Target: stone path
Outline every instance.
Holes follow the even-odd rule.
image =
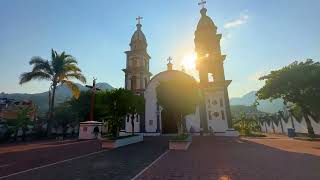
[[[51,180],[105,180],[130,179],[133,177],[146,167],[168,149],[168,137],[146,137],[144,142],[128,146],[113,150],[109,150],[85,157],[38,169],[24,173],[12,176],[5,179],[12,180],[44,180],[42,179]],[[81,151],[81,149],[74,149],[74,152]]]
[[[261,139],[241,140],[237,138],[211,137],[194,137],[193,142],[188,151],[171,151],[152,166],[139,177],[136,179],[143,179],[162,180],[166,179],[175,180],[207,180],[211,179],[224,180],[252,180],[281,180],[320,179],[320,156],[307,154],[306,150],[300,153],[299,147],[295,152],[289,152],[279,148],[279,146],[287,146],[291,151],[295,146],[299,146],[309,142],[300,142],[296,140],[291,140],[287,138],[273,139],[272,143],[267,139]],[[309,148],[310,152],[314,150],[311,147],[320,146],[319,142]],[[263,145],[264,140],[268,142],[268,146]],[[317,153],[320,155],[319,148]],[[290,141],[296,141],[294,144]]]

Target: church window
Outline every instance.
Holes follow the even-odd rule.
[[[223,110],[221,111],[222,119],[223,120],[225,120],[225,115]]]
[[[212,120],[212,116],[211,111],[208,111],[208,114],[209,120]]]
[[[127,115],[127,122],[129,122],[130,117],[131,116]]]
[[[131,90],[135,90],[136,88],[136,82],[137,84],[136,80],[136,76],[132,76],[131,79]]]
[[[213,116],[214,114],[214,117],[218,118],[217,117],[219,116],[219,112],[214,112]]]
[[[153,124],[153,120],[149,120],[149,125],[152,126]]]
[[[213,102],[213,105],[216,105],[217,103],[217,101],[215,99]]]
[[[133,59],[133,66],[136,67],[137,67],[138,62],[137,61],[136,59]]]
[[[220,107],[223,107],[223,100],[224,99],[220,98]]]

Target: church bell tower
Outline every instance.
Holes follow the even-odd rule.
[[[217,33],[217,27],[209,16],[207,16],[207,9],[204,7],[205,1],[202,0],[198,5],[202,5],[202,9],[200,10],[201,16],[196,29],[194,42],[197,55],[196,67],[199,73],[200,87],[203,99],[200,105],[200,117],[201,127],[204,132],[213,132],[217,133],[224,132],[231,128],[231,114],[228,93],[227,87],[231,82],[231,80],[225,80],[223,64],[226,56],[221,54],[220,43],[222,35]],[[213,79],[213,81],[209,81],[209,79]]]
[[[123,70],[125,74],[125,89],[132,90],[135,94],[142,95],[143,95],[144,92],[152,74],[149,71],[149,62],[151,57],[148,55],[147,50],[147,43],[146,38],[144,34],[141,29],[142,25],[141,26],[140,20],[143,18],[139,16],[135,19],[137,20],[136,30],[132,36],[130,44],[130,50],[125,52],[127,57],[126,60],[126,68],[124,69]]]

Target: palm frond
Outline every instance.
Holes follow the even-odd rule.
[[[80,95],[80,91],[77,85],[75,84],[71,81],[66,80],[62,80],[61,82],[62,84],[66,84],[67,86],[71,91],[73,95],[76,99],[78,99]]]
[[[53,70],[48,61],[45,62],[36,64],[35,63],[33,68],[32,71],[34,72],[41,71],[49,74],[51,75],[55,74],[53,72]]]
[[[54,61],[52,60],[56,59],[57,55],[58,55],[56,51],[52,49],[51,50],[51,60]]]
[[[41,64],[45,63],[48,61],[40,57],[36,56],[34,58],[33,56],[29,62],[30,65]]]
[[[68,64],[64,66],[64,72],[67,72],[65,73],[70,72],[81,72],[81,69],[74,64]]]
[[[72,78],[71,79],[73,78],[78,80],[83,83],[86,83],[86,79],[84,75],[80,73],[69,73],[71,74],[66,74],[66,78],[68,79]]]
[[[52,76],[49,74],[44,72],[38,71],[34,72],[26,72],[21,74],[20,76],[20,80],[19,84],[23,84],[28,82],[34,79],[43,80],[51,80]]]
[[[70,55],[66,55],[65,59],[64,63],[65,61],[65,64],[78,64],[77,60],[72,56]]]

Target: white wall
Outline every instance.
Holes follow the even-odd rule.
[[[292,116],[295,128],[295,132],[300,133],[308,133],[307,126],[304,118],[303,117],[301,122],[299,122],[293,117]],[[320,136],[320,123],[315,122],[310,116],[309,118],[310,120],[314,130],[315,134],[319,134]],[[282,119],[281,119],[283,126],[284,133],[286,133],[288,132],[287,129],[292,127],[291,117],[290,117],[287,123]],[[267,129],[268,133],[273,133],[273,131],[271,123],[270,122],[270,126],[264,123],[261,127],[262,132],[266,132],[266,125],[267,125]],[[279,125],[274,124],[276,134],[277,133],[282,133],[281,126],[279,122]]]
[[[228,128],[227,118],[225,102],[224,97],[224,91],[223,89],[220,91],[216,91],[218,90],[212,91],[208,91],[207,90],[205,99],[207,114],[208,129],[210,132],[210,128],[213,132],[225,132]],[[218,116],[213,115],[216,113]],[[211,120],[210,118],[211,115]]]
[[[140,116],[136,115],[135,114],[134,123],[134,132],[140,132],[140,123],[141,121]],[[128,132],[132,132],[132,126],[131,119],[131,115],[129,115],[128,117],[127,115],[125,122],[126,120],[125,131]]]

